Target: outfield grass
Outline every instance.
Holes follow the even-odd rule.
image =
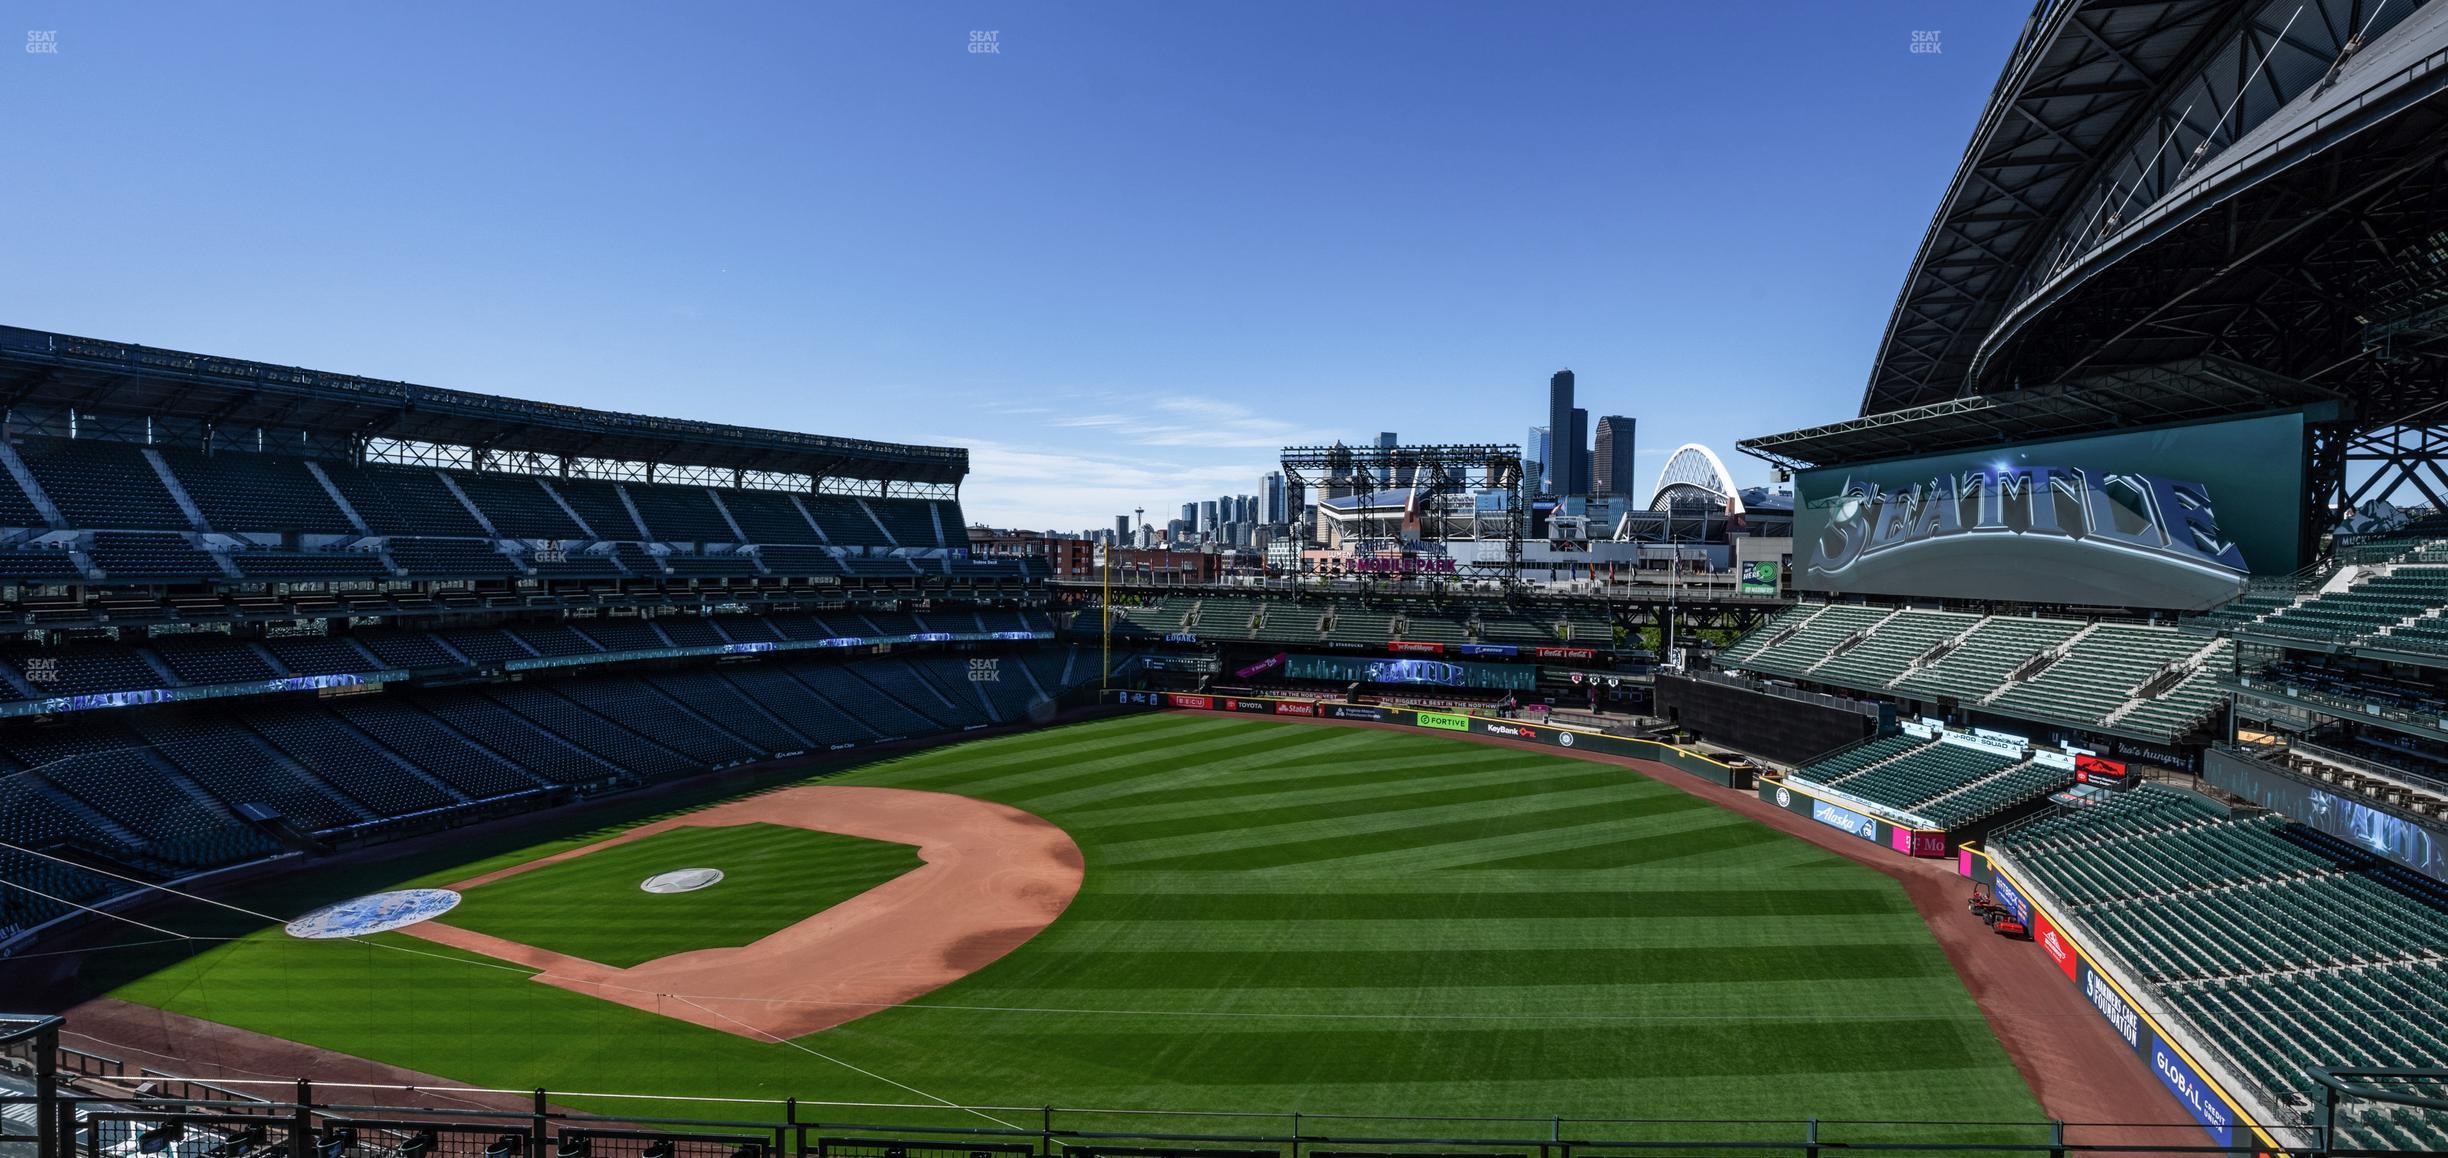
[[[746,945],[921,866],[916,847],[782,825],[759,824],[680,828],[526,871],[468,890],[444,923],[607,965],[625,967],[696,949]],[[700,867],[721,869],[726,877],[712,886],[691,892],[656,894],[642,890],[643,880],[663,872]]]
[[[1633,773],[1584,761],[1422,735],[1205,716],[1128,717],[953,746],[857,768],[830,781],[940,790],[1011,803],[1065,827],[1088,858],[1085,888],[1055,925],[987,969],[918,1001],[785,1045],[761,1044],[537,984],[512,971],[366,945],[251,934],[123,985],[118,996],[488,1086],[903,1102],[913,1094],[848,1066],[963,1103],[1329,1112],[1631,1117],[2041,1120],[2042,1114],[1901,889],[1886,877]],[[352,888],[442,884],[569,846],[563,841],[411,876],[362,874]],[[566,919],[609,927],[589,905]],[[389,934],[382,944],[435,947]]]

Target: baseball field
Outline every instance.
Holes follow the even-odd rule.
[[[453,888],[459,906],[424,924],[350,940],[306,940],[222,910],[169,911],[155,922],[208,940],[96,953],[89,968],[120,999],[492,1088],[550,1087],[568,1105],[588,1091],[1002,1105],[1520,1116],[2041,1120],[2042,1113],[1902,890],[1891,879],[1619,766],[1389,730],[1170,714],[1119,718],[953,745],[517,848],[454,847],[347,872],[301,874],[231,900],[285,920],[328,900],[398,888]],[[648,893],[650,877],[694,885]]]

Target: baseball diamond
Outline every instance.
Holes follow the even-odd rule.
[[[0,83],[17,134],[0,300],[0,1158],[2363,1158],[2448,1154],[2448,0],[2032,0],[1996,3],[845,3],[526,0],[508,6],[33,4]]]
[[[326,887],[451,887],[468,898],[454,913],[359,941],[303,942],[268,930],[177,956],[139,947],[92,962],[127,972],[112,997],[479,1085],[734,1095],[822,1092],[840,1100],[895,1101],[883,1074],[965,1104],[1103,1104],[1245,1109],[1502,1112],[1535,1088],[1560,1113],[1678,1116],[1712,1107],[1764,1114],[1796,1096],[1851,1108],[1850,1117],[1909,1117],[1927,1082],[1946,1080],[1969,1117],[2030,1118],[2032,1098],[1904,892],[1890,879],[1625,768],[1421,735],[1190,714],[1078,724],[857,765],[825,779],[393,879],[372,865]],[[754,886],[754,850],[714,838],[769,839],[793,831],[915,849],[916,868],[873,857],[843,876],[838,848],[792,849],[820,865],[800,912],[741,911],[725,892]],[[719,887],[662,897],[639,893],[635,851],[726,870]],[[690,906],[702,942],[714,949],[670,943],[662,905]],[[557,876],[549,903],[525,906],[492,891]],[[693,1058],[691,1079],[669,1073],[673,1056]],[[1865,1032],[1896,1048],[1859,1050]]]

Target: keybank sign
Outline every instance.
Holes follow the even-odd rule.
[[[2282,572],[2295,568],[2303,450],[2300,413],[2175,429],[2103,436],[1803,472],[1796,482],[1796,586],[1833,592],[2182,608],[2205,607],[2232,597],[2255,571]]]

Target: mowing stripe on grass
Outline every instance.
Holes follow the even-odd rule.
[[[1218,871],[1263,869],[1311,864],[1396,848],[1423,848],[1450,841],[1538,831],[1552,831],[1622,822],[1630,818],[1708,808],[1707,802],[1678,794],[1628,799],[1613,787],[1571,794],[1575,799],[1506,813],[1477,815],[1459,819],[1406,823],[1402,813],[1382,814],[1391,824],[1349,824],[1338,834],[1307,839],[1225,847],[1136,860],[1137,850],[1117,857],[1114,863]]]
[[[1029,809],[1066,828],[1087,856],[1089,877],[1059,921],[986,968],[911,1005],[875,1012],[807,1040],[826,1055],[964,1102],[1385,1114],[1925,1118],[1942,1089],[1945,1117],[2038,1120],[2039,1111],[1900,888],[1887,878],[1800,841],[1787,841],[1628,769],[1433,736],[1205,716],[1142,715],[974,741],[841,772],[828,782],[948,790]],[[904,1092],[792,1051],[531,982],[520,973],[342,943],[306,944],[269,932],[204,950],[122,987],[121,996],[481,1085],[900,1102]],[[267,881],[261,912],[296,911],[278,898],[473,875],[429,855],[409,870],[357,864],[311,882]],[[578,1101],[579,1108],[701,1117],[702,1105]],[[607,834],[596,832],[487,861],[494,868]],[[605,924],[587,905],[571,905],[561,920]]]

